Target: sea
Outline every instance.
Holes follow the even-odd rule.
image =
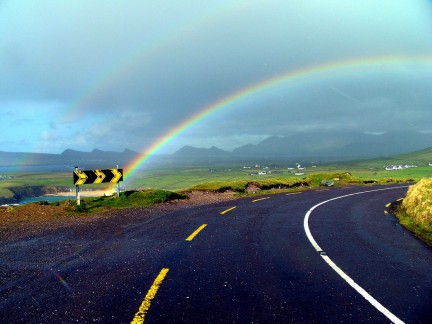
[[[18,202],[19,205],[23,205],[35,202],[46,201],[47,201],[50,203],[60,201],[71,200],[75,200],[76,198],[76,196],[74,195],[72,196],[46,196],[32,197],[23,199]]]
[[[40,173],[49,172],[65,172],[70,171],[71,173],[73,172],[75,168],[73,166],[64,164],[54,164],[50,165],[1,165],[0,168],[0,174],[5,173],[28,172],[42,172]]]

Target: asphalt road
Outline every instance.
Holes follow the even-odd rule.
[[[401,227],[393,216],[385,213],[386,204],[404,196],[407,187],[392,186],[390,190],[375,186],[302,192],[294,195],[282,194],[243,199],[197,207],[186,208],[144,217],[139,209],[128,211],[137,217],[108,224],[98,223],[93,226],[74,228],[39,236],[29,240],[10,242],[0,247],[0,317],[2,323],[88,323],[92,322],[115,323],[129,323],[135,318],[150,323],[158,322],[241,323],[381,322],[400,321],[411,323],[432,322],[432,250]],[[311,237],[319,247],[319,252],[307,236],[305,227],[309,228]],[[368,300],[352,286],[359,287],[374,301]],[[329,201],[313,209],[317,204],[341,196],[345,197]],[[328,259],[339,269],[339,273],[329,265]],[[350,278],[341,278],[340,271]],[[362,191],[372,191],[354,195]]]

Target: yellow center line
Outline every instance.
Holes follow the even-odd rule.
[[[131,324],[139,324],[144,323],[144,320],[147,313],[150,307],[151,303],[151,302],[155,297],[158,290],[167,274],[169,270],[168,268],[163,268],[160,272],[159,274],[154,281],[150,289],[147,293],[138,311],[131,322]]]
[[[235,209],[237,206],[233,206],[235,207],[232,207],[221,212],[219,213],[222,215],[223,215]]]
[[[204,224],[202,225],[189,236],[186,240],[187,241],[192,241],[195,237],[195,236],[199,234],[199,232],[203,230],[207,225],[208,224]]]
[[[300,194],[303,192],[295,192],[291,193],[287,193],[286,195],[288,196],[289,195],[293,195]]]
[[[264,198],[260,198],[252,201],[253,203],[256,202],[268,199],[270,199],[270,197],[266,197]]]
[[[389,203],[385,205],[387,208],[390,207],[391,203]]]

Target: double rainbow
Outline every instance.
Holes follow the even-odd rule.
[[[128,164],[125,168],[124,178],[132,176],[134,172],[162,148],[194,125],[199,123],[221,110],[231,107],[233,108],[247,99],[264,93],[275,87],[292,83],[307,82],[327,77],[343,76],[353,72],[366,71],[391,71],[397,69],[404,69],[408,70],[418,68],[423,68],[432,69],[432,56],[396,56],[385,56],[364,58],[358,58],[315,65],[288,71],[278,75],[253,84],[234,92],[223,98],[207,106],[201,108],[199,112],[184,120],[149,146],[137,157]]]

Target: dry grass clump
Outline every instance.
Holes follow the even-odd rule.
[[[418,226],[426,227],[427,228],[432,227],[432,179],[422,179],[416,184],[410,187],[402,203],[402,208],[408,217],[412,218],[414,224]]]

